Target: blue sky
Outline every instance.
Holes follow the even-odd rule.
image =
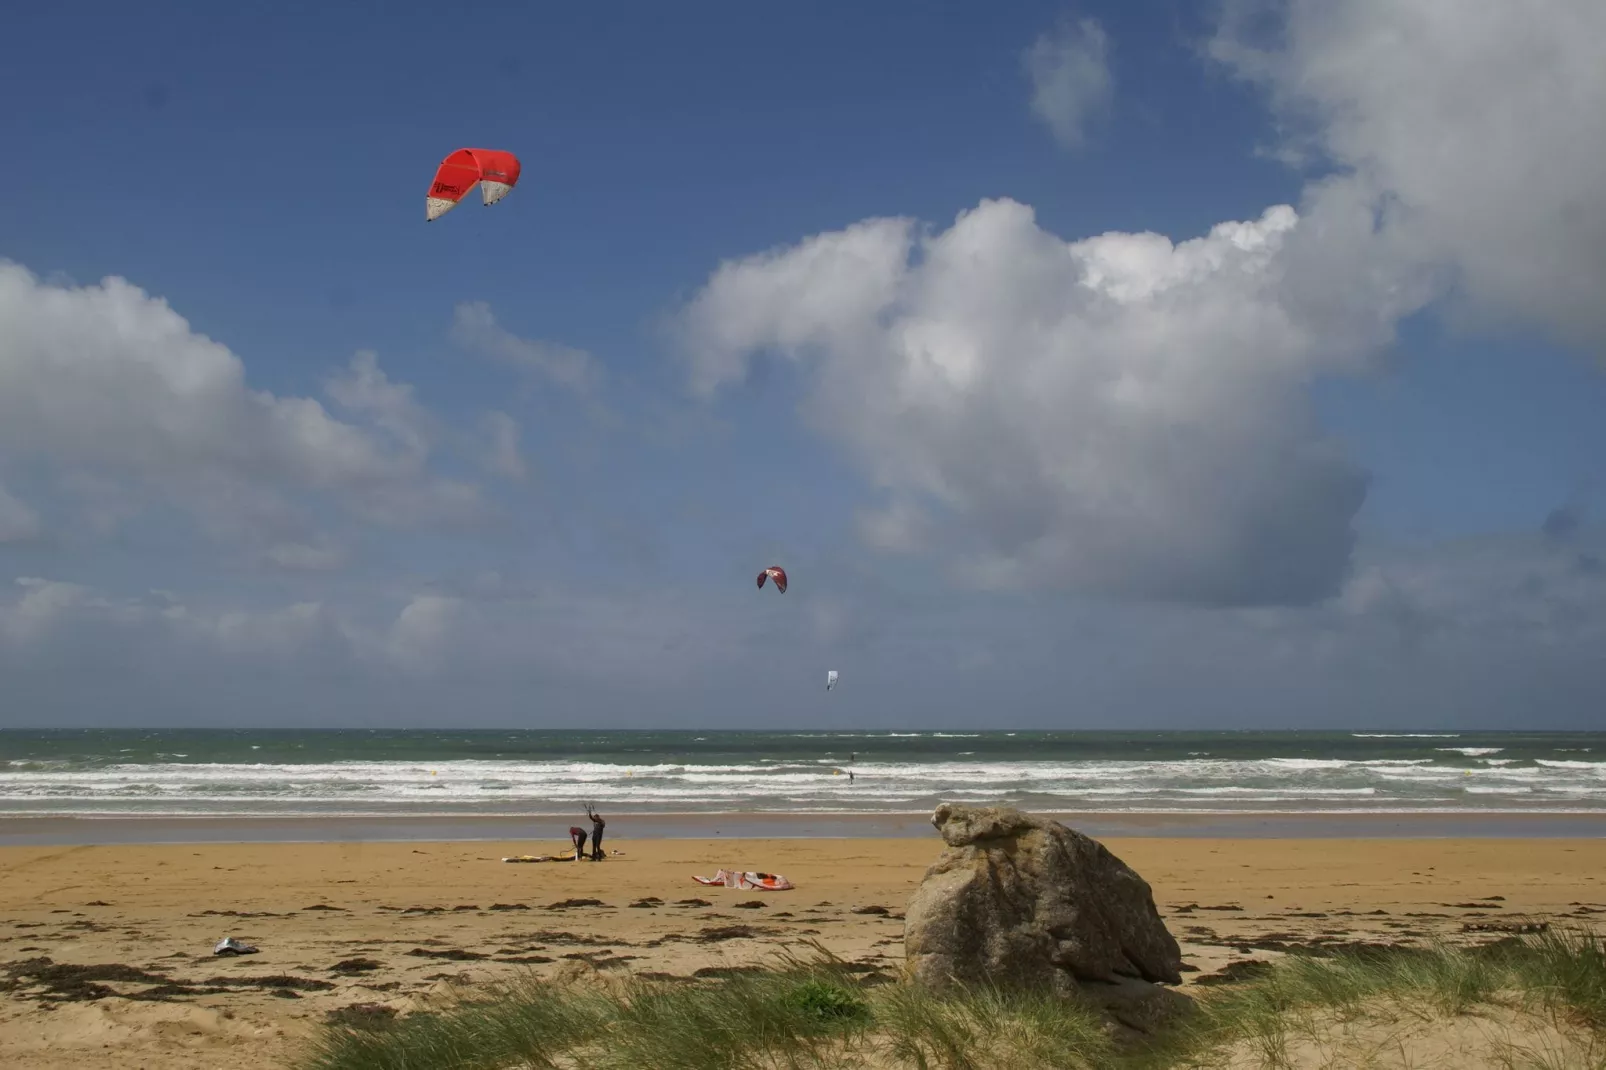
[[[303,5],[173,6],[154,16],[96,3],[23,12],[0,48],[0,137],[15,162],[0,213],[0,259],[18,266],[0,311],[0,573],[0,663],[14,684],[4,723],[713,724],[842,723],[1039,725],[1590,724],[1606,693],[1599,509],[1606,456],[1606,325],[1587,295],[1606,285],[1606,156],[1587,136],[1606,95],[1592,52],[1606,30],[1590,3],[1554,0],[1552,18],[1406,16],[1378,0],[1221,3],[826,4],[759,14],[749,4],[528,6],[443,21],[422,3],[371,14]],[[525,168],[511,196],[425,224],[421,202],[436,163],[460,145],[514,150]],[[775,560],[794,572],[788,595],[753,591],[753,574]],[[565,350],[589,370],[579,386],[545,370]],[[94,296],[108,275],[140,289],[109,303]],[[828,666],[844,674],[827,707],[819,681]],[[150,303],[165,302],[189,327],[162,326]]]

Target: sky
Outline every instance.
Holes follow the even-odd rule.
[[[1606,712],[1606,13],[1595,0],[1469,5],[1440,0],[1265,0],[851,4],[782,9],[739,4],[512,5],[443,22],[436,6],[170,5],[153,15],[106,3],[35,4],[0,42],[0,143],[7,147],[0,240],[0,726],[406,727],[1585,728]],[[512,194],[425,222],[423,201],[438,162],[460,146],[512,150],[524,169]],[[771,563],[790,573],[786,594],[753,581]]]

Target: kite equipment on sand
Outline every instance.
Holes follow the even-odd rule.
[[[225,937],[215,946],[213,954],[217,956],[254,954],[260,952],[257,947],[237,940],[231,937]]]
[[[777,590],[782,593],[786,592],[788,584],[787,576],[785,570],[779,566],[770,566],[757,575],[757,586],[762,589],[767,579],[772,579]]]
[[[478,183],[484,205],[488,207],[506,196],[518,182],[521,170],[521,163],[513,153],[497,150],[463,148],[453,152],[442,161],[438,168],[426,199],[426,221],[434,221],[455,207]]]
[[[734,871],[721,868],[712,878],[693,876],[694,881],[706,886],[721,886],[745,889],[755,889],[776,891],[793,889],[791,882],[779,875],[749,871]]]

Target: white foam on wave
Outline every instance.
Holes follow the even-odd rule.
[[[1407,739],[1428,738],[1444,738],[1449,739],[1460,738],[1461,733],[1362,733],[1356,732],[1351,734],[1352,738],[1403,738]]]
[[[152,814],[394,812],[423,813],[445,807],[454,813],[531,812],[553,799],[598,798],[620,805],[665,812],[721,810],[898,812],[946,798],[1000,799],[1039,809],[1108,807],[1126,812],[1230,800],[1240,811],[1271,812],[1291,806],[1329,812],[1344,799],[1371,800],[1367,810],[1425,812],[1435,806],[1486,811],[1500,803],[1562,798],[1606,807],[1606,763],[1552,759],[1514,767],[1511,759],[1480,758],[1479,768],[1442,764],[1434,759],[1199,758],[1158,760],[1003,761],[958,757],[925,761],[858,761],[851,781],[840,758],[756,758],[730,763],[656,762],[638,765],[574,760],[457,759],[443,762],[350,760],[319,763],[123,763],[85,769],[35,764],[0,766],[0,813],[84,813],[109,809]]]

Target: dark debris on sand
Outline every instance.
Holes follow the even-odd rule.
[[[1543,921],[1511,919],[1485,922],[1466,922],[1461,925],[1461,932],[1541,933],[1548,931],[1550,923]]]
[[[90,1001],[117,995],[116,991],[97,982],[140,983],[150,985],[164,985],[174,983],[170,977],[122,964],[98,964],[86,965],[58,964],[48,957],[42,956],[7,964],[5,980],[0,981],[0,990],[28,998],[27,989],[42,986],[45,991],[31,995],[36,1000],[53,1002]]]
[[[167,1000],[175,997],[218,994],[241,988],[258,988],[296,999],[296,990],[326,990],[335,987],[330,982],[287,975],[216,977],[197,982],[180,980],[164,973],[145,970],[123,964],[57,964],[46,956],[7,964],[0,990],[42,1002],[92,1001],[110,997],[119,997],[134,1000]],[[102,982],[147,986],[136,991],[120,992]]]
[[[329,1011],[326,1016],[327,1022],[332,1026],[351,1029],[373,1030],[387,1028],[393,1023],[398,1011],[393,1007],[374,1003],[355,1003]]]
[[[330,968],[331,972],[346,975],[351,975],[374,971],[382,968],[383,964],[377,960],[361,957],[355,957],[340,961]]]
[[[746,974],[756,974],[765,972],[763,966],[715,966],[703,967],[695,969],[692,976],[696,978],[729,978]]]
[[[288,917],[292,915],[262,911],[258,912],[246,912],[231,910],[222,911],[209,909],[187,915],[187,917],[195,918],[213,916],[243,918],[274,917]]]
[[[273,975],[218,977],[211,978],[201,983],[208,985],[233,988],[250,987],[277,990],[324,991],[333,989],[336,985],[327,981],[281,974]]]
[[[520,939],[534,943],[579,945],[586,946],[602,945],[631,946],[628,941],[616,939],[607,939],[595,936],[578,934],[566,931],[538,930],[527,934],[505,937],[509,939]]]
[[[706,943],[745,938],[751,938],[776,932],[777,930],[771,927],[740,925],[706,927],[700,931],[695,938],[698,942]]]
[[[484,953],[454,948],[442,950],[434,950],[421,947],[417,947],[405,953],[410,956],[444,959],[458,961],[480,960],[490,957]]]
[[[1272,964],[1263,960],[1250,959],[1231,963],[1210,974],[1203,974],[1193,980],[1195,984],[1204,986],[1237,983],[1254,979],[1270,972],[1273,968]]]
[[[560,957],[565,960],[582,961],[595,968],[602,969],[622,968],[626,962],[637,960],[639,956],[629,955],[615,955],[609,948],[598,951],[590,952],[573,952],[564,954]]]

